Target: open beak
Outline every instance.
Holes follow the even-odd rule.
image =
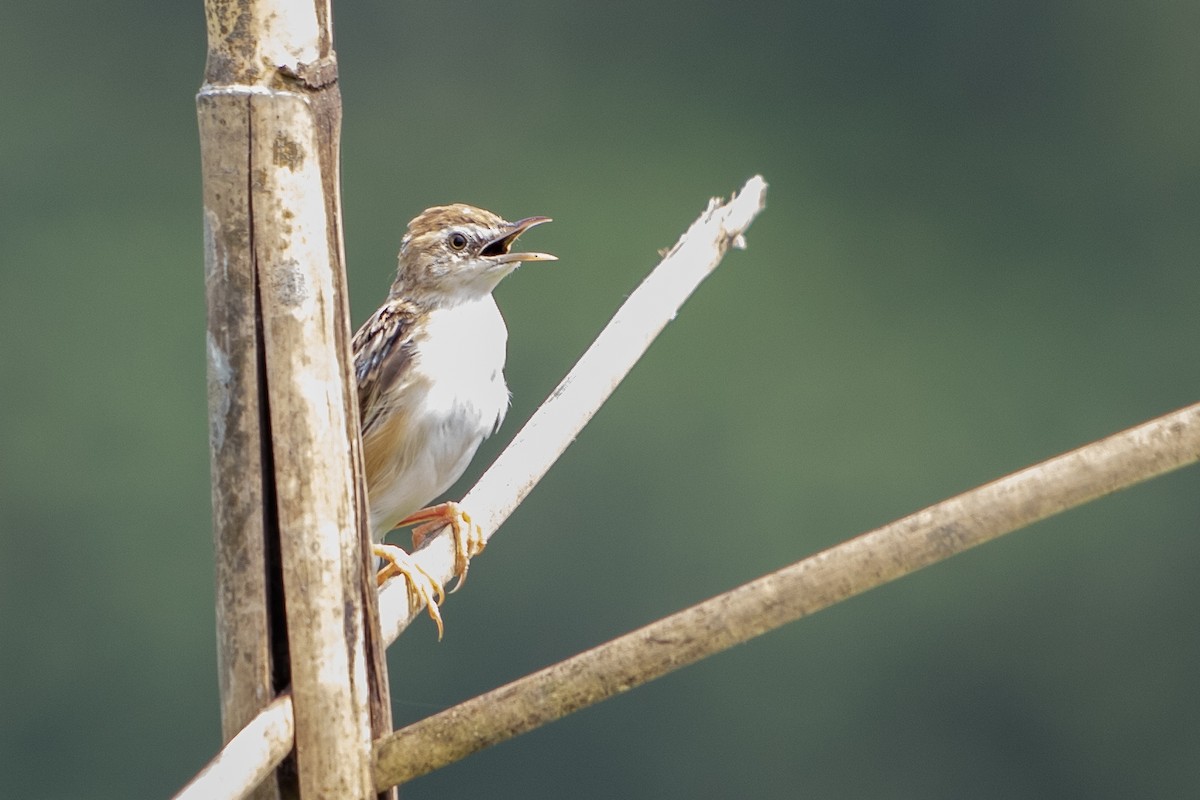
[[[482,251],[483,256],[495,257],[503,263],[534,261],[554,261],[558,258],[551,254],[535,252],[510,252],[510,249],[520,235],[530,228],[553,220],[543,216],[534,216],[511,223],[505,233],[487,244]]]

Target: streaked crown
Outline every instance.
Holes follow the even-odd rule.
[[[547,217],[531,217],[510,223],[490,211],[464,204],[429,207],[410,222],[400,248],[397,274],[391,293],[416,302],[451,302],[491,292],[503,277],[515,270],[522,262],[555,260],[554,256],[542,253],[510,252],[510,248],[523,232],[536,225],[550,221]]]

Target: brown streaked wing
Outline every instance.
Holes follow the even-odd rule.
[[[364,435],[377,423],[384,408],[381,400],[403,374],[411,361],[414,349],[413,332],[414,313],[400,304],[389,302],[378,309],[356,333],[353,342],[360,411],[361,430]]]

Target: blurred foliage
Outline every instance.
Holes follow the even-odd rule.
[[[769,208],[749,232],[749,251],[732,253],[473,569],[470,588],[448,603],[446,641],[420,623],[391,654],[397,720],[417,718],[943,497],[1197,399],[1200,356],[1200,90],[1195,3],[1035,2],[468,3],[345,4],[335,8],[344,107],[344,198],[354,318],[361,321],[386,291],[403,223],[426,205],[461,199],[513,217],[548,213],[557,221],[532,235],[562,262],[525,268],[497,293],[510,324],[511,419],[466,477],[477,475],[711,194],[727,193],[757,171],[770,181]],[[0,27],[5,103],[0,130],[0,716],[0,798],[166,797],[218,747],[205,394],[198,148],[193,101],[205,59],[202,5],[118,0],[100,6],[15,4]],[[1200,784],[1200,653],[1193,616],[1200,600],[1197,473],[1194,468],[1083,508],[899,582],[409,785],[404,796],[658,797],[1179,797]]]

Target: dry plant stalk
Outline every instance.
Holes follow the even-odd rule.
[[[1200,405],[1195,405],[1014,474],[868,533],[547,669],[386,736],[376,743],[375,782],[379,788],[409,780],[447,763],[873,587],[1044,518],[1200,459]],[[495,530],[571,440],[692,289],[663,304],[634,298],[648,287],[668,295],[673,281],[647,279],[585,356],[466,498],[489,534]],[[288,747],[291,701],[287,694],[277,697],[260,723],[270,744],[220,754],[207,770],[218,770],[230,762],[240,762],[243,785],[249,770],[269,771],[274,766],[254,759],[279,759]],[[384,614],[389,640],[394,639],[421,610],[409,607],[402,586],[383,592],[391,597]],[[447,538],[439,535],[417,554],[423,565],[448,579],[451,559]],[[728,228],[709,245],[719,253],[736,242],[761,205],[762,184],[755,178],[738,197],[754,197],[755,206],[740,229]],[[689,250],[690,230],[666,259]],[[598,364],[619,365],[602,378],[590,368]],[[232,782],[234,769],[220,773]],[[706,219],[721,209],[710,205]],[[236,790],[221,796],[245,796]]]
[[[204,180],[210,419],[223,731],[227,741],[256,717],[289,682],[295,710],[266,729],[293,728],[299,754],[296,788],[303,797],[369,798],[375,796],[370,771],[371,739],[391,728],[373,587],[369,573],[356,404],[349,374],[349,318],[341,239],[338,163],[340,111],[328,5],[321,0],[305,5],[282,0],[210,0],[206,4],[209,48],[204,85],[197,98]],[[266,782],[256,795],[262,799],[281,796],[279,782]]]
[[[1200,404],[1196,404],[1010,475],[910,515],[547,668],[401,729],[376,743],[375,781],[380,788],[405,782],[496,744],[880,585],[1068,509],[1200,460]]]

